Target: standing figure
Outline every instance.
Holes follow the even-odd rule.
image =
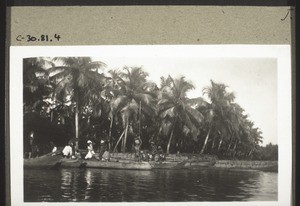
[[[139,162],[141,159],[140,148],[142,143],[140,138],[138,137],[136,137],[134,141],[134,149],[135,153],[135,157]]]
[[[158,151],[157,146],[153,140],[149,143],[151,143],[151,153],[150,160],[155,160],[155,156],[157,155],[157,149]]]
[[[29,137],[28,152],[28,158],[32,158],[33,148],[34,133],[35,132],[31,131]]]
[[[33,131],[31,131],[29,137],[29,143],[28,158],[37,157],[39,154],[39,148],[35,142],[35,135]]]

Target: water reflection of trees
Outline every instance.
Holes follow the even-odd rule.
[[[101,202],[113,202],[150,201],[157,201],[161,202],[166,201],[234,201],[257,200],[276,200],[272,194],[277,193],[277,188],[270,192],[270,188],[273,188],[270,176],[265,176],[265,172],[253,171],[238,171],[214,169],[190,170],[163,170],[145,171],[123,170],[110,170],[86,169],[84,170],[61,170],[61,181],[62,201],[78,201]]]
[[[214,198],[208,201],[243,201],[252,198],[256,195],[255,190],[259,190],[260,186],[259,182],[261,174],[259,171],[251,171],[225,170],[221,170],[212,170],[209,172],[203,173],[203,178],[208,180],[206,184],[213,187],[215,192]]]
[[[25,170],[24,171],[24,202],[42,202],[47,201],[51,202],[54,201],[58,201],[60,200],[60,196],[59,189],[60,185],[56,183],[60,182],[60,176],[59,178],[58,172],[54,171],[49,172],[48,170],[34,169],[27,169]]]

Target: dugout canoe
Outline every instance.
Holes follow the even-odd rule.
[[[28,159],[24,159],[24,168],[59,168],[57,167],[66,168],[90,168],[113,169],[146,170],[155,169],[180,169],[195,168],[213,166],[215,162],[205,161],[196,162],[192,161],[180,161],[182,162],[175,161],[171,161],[155,162],[151,161],[149,162],[143,161],[139,162],[132,160],[117,159],[111,158],[114,160],[108,161],[101,161],[94,159],[90,160],[76,159],[69,159],[63,158],[59,155],[52,156],[50,155],[45,155],[40,157]]]
[[[24,168],[45,168],[50,169],[55,167],[59,165],[59,163],[62,158],[61,156],[57,155],[52,156],[48,154],[46,155],[45,155],[38,157],[26,159],[24,159],[23,164]]]
[[[196,169],[202,167],[207,167],[214,166],[216,162],[214,161],[187,161],[181,166],[184,168],[191,168]]]
[[[86,160],[85,163],[86,163],[85,167],[89,168],[93,168],[110,169],[120,169],[139,170],[148,170],[152,169],[151,163],[142,161],[143,162],[129,161],[106,161],[90,160]]]

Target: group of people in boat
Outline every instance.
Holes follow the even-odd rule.
[[[140,147],[141,149],[142,140],[138,137],[137,136],[134,140],[133,146],[133,150],[136,162],[137,161],[153,161],[160,162],[164,161],[166,157],[163,151],[161,146],[156,144],[153,140],[150,141],[151,149],[150,151],[146,150],[141,150]],[[93,159],[98,160],[106,161],[110,161],[110,153],[108,149],[107,142],[101,138],[100,142],[99,151],[99,155],[96,154],[94,150],[94,145],[95,143],[90,140],[87,141],[87,152],[84,157],[85,160]],[[75,144],[72,142],[70,142],[63,148],[62,153],[63,157],[68,158],[74,159],[79,158],[83,158],[78,150],[75,149]],[[57,150],[58,149],[54,149],[53,154],[55,154]]]
[[[107,148],[107,145],[105,141],[104,140],[100,140],[100,148],[99,155],[96,154],[94,150],[93,146],[95,143],[90,140],[88,140],[87,143],[87,152],[84,157],[83,157],[79,151],[75,149],[75,145],[74,142],[69,141],[69,143],[63,148],[62,152],[62,156],[66,158],[75,159],[79,159],[83,158],[87,160],[90,159],[102,160],[109,161],[110,157],[110,154]]]
[[[74,159],[83,159],[87,160],[92,159],[106,161],[110,161],[110,153],[108,147],[108,141],[104,139],[100,139],[98,150],[98,153],[95,152],[94,149],[95,142],[91,141],[92,140],[87,140],[86,145],[87,143],[87,148],[86,152],[82,154],[79,150],[75,148],[75,141],[70,140],[66,146],[61,150],[59,151],[55,144],[53,142],[49,142],[52,149],[51,154],[52,156],[57,155],[61,155],[65,158]],[[156,144],[154,140],[150,140],[150,150],[141,150],[142,141],[140,137],[136,136],[133,143],[132,147],[132,151],[134,154],[136,161],[151,161],[162,162],[166,158],[161,146]],[[32,146],[33,137],[33,133],[30,133],[29,140],[30,145]],[[28,158],[33,158],[32,152],[32,148],[30,148]]]
[[[166,158],[166,157],[161,146],[156,144],[154,140],[150,140],[151,149],[150,151],[146,150],[140,150],[140,149],[142,142],[141,138],[137,137],[136,137],[134,141],[134,143],[133,148],[135,153],[135,157],[137,161],[152,161],[161,162],[165,160]]]

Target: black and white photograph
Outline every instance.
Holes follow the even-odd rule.
[[[181,204],[226,205],[289,205],[291,192],[292,153],[291,104],[291,66],[290,45],[141,45],[131,46],[113,45],[111,46],[33,46],[21,47],[15,46],[10,48],[10,131],[11,197],[12,205],[45,205],[52,202],[61,205],[65,203],[79,204],[134,203],[164,204],[169,203]]]

